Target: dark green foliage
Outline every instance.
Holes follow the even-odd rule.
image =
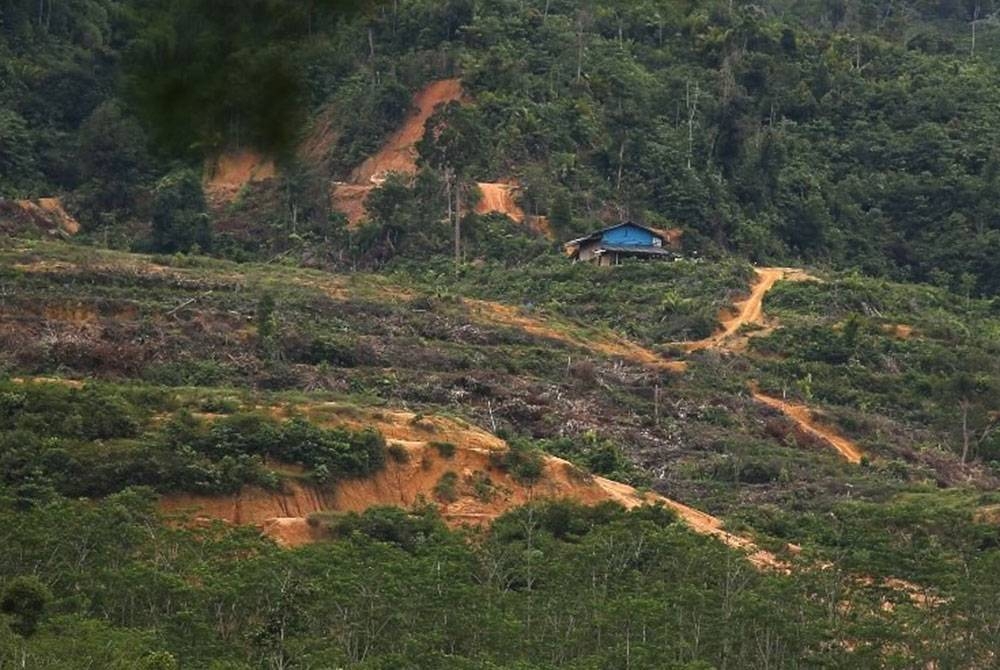
[[[126,52],[127,89],[150,125],[161,148],[176,155],[190,156],[193,150],[219,149],[227,144],[256,146],[270,153],[290,152],[307,108],[303,67],[297,47],[311,35],[314,26],[329,25],[343,9],[354,9],[357,3],[347,0],[328,0],[305,5],[295,2],[211,2],[204,0],[177,2],[152,0],[142,8],[135,37]]]
[[[495,451],[490,454],[491,466],[509,472],[518,483],[528,486],[535,484],[542,476],[544,471],[544,464],[543,455],[538,446],[526,440],[512,440],[509,444],[509,448],[505,451]]]
[[[450,253],[442,184],[388,188],[372,197],[371,225],[354,239],[328,231],[326,182],[344,178],[382,144],[408,113],[411,94],[430,80],[460,75],[470,99],[439,109],[420,148],[426,182],[438,182],[445,167],[455,170],[470,203],[473,182],[518,179],[527,213],[548,216],[561,239],[625,216],[656,226],[682,226],[688,250],[710,255],[731,251],[757,262],[812,260],[908,280],[947,282],[957,292],[990,295],[999,289],[998,170],[990,148],[997,143],[996,29],[988,19],[994,8],[907,2],[890,13],[868,2],[730,4],[711,2],[680,7],[544,4],[463,0],[438,7],[414,0],[357,13],[359,2],[338,2],[147,0],[136,6],[105,0],[35,5],[12,1],[6,7],[0,42],[0,148],[4,193],[33,196],[72,190],[85,225],[120,224],[131,239],[157,193],[156,179],[175,168],[163,156],[184,156],[191,166],[226,149],[249,147],[283,159],[282,185],[242,213],[215,251],[240,259],[295,251],[312,261],[379,267],[390,259]],[[538,253],[545,243],[474,219],[466,222],[465,256],[508,260]],[[313,111],[326,103],[330,134],[316,166],[299,166],[291,156]],[[192,206],[154,245],[164,249],[209,249]],[[141,116],[159,157],[145,168],[144,141],[132,118]],[[975,52],[970,41],[972,20],[978,26]]]
[[[603,439],[593,432],[573,438],[563,438],[538,441],[539,447],[546,452],[568,460],[592,473],[602,475],[615,480],[637,485],[646,483],[643,474],[627,456],[620,446],[609,440]]]
[[[440,519],[429,508],[421,513],[411,513],[396,507],[373,507],[360,514],[350,513],[335,520],[330,527],[332,535],[339,538],[348,538],[356,533],[377,541],[390,544],[411,552],[430,542],[441,539],[446,532]]]
[[[143,411],[118,394],[90,386],[79,389],[51,384],[7,384],[0,386],[0,429],[7,431],[26,431],[41,437],[66,438],[84,440],[103,440],[138,436]]]
[[[456,449],[454,444],[447,442],[432,441],[428,445],[435,449],[442,458],[450,459],[454,456]]]
[[[212,249],[212,231],[209,222],[199,176],[193,170],[180,170],[171,173],[162,179],[155,188],[152,218],[152,233],[151,250],[158,252],[206,252]]]
[[[137,121],[127,115],[119,101],[109,100],[98,107],[82,125],[80,131],[80,172],[81,184],[76,195],[76,207],[79,217],[90,230],[106,223],[115,223],[118,219],[134,214],[140,199],[140,192],[152,164],[146,152],[146,138]]]
[[[98,658],[103,667],[140,667],[153,662],[212,668],[267,667],[276,654],[290,664],[320,658],[336,667],[544,668],[618,667],[626,663],[640,669],[717,667],[724,658],[741,667],[799,668],[803,657],[836,667],[867,667],[868,646],[846,651],[835,643],[846,634],[858,635],[879,652],[907,642],[909,664],[936,657],[948,644],[932,632],[948,637],[966,629],[909,625],[887,628],[878,608],[860,607],[852,621],[825,616],[851,583],[835,574],[788,576],[758,572],[716,542],[689,534],[663,509],[646,508],[627,513],[613,505],[588,509],[559,502],[532,506],[503,517],[476,543],[445,530],[436,516],[383,508],[344,517],[332,525],[337,540],[291,551],[280,551],[252,530],[217,527],[183,531],[156,523],[146,497],[131,491],[95,504],[65,501],[17,517],[0,504],[0,521],[13,530],[0,549],[0,581],[9,582],[21,561],[45,564],[52,578],[53,608],[65,615],[43,623],[23,648],[30,662],[75,670]],[[20,658],[21,648],[0,638],[0,659]],[[991,550],[970,565],[977,575],[991,564]],[[757,642],[764,635],[781,643],[764,653]],[[883,592],[854,593],[854,597],[877,603]],[[976,636],[976,646],[962,652],[971,657],[989,644]],[[959,597],[984,599],[995,593],[992,583],[983,592]],[[344,643],[360,634],[366,651]],[[577,622],[570,630],[558,623],[565,615]],[[697,648],[684,643],[696,634],[703,640]],[[376,631],[364,627],[373,617],[382,623]],[[895,607],[917,612],[902,599]],[[85,535],[93,541],[88,547],[76,541]],[[227,626],[218,627],[221,606]]]
[[[146,424],[149,412],[136,404],[144,401],[163,409],[162,400],[135,394],[127,400],[115,392],[91,385],[79,390],[48,384],[8,385],[0,393],[0,478],[23,507],[42,504],[58,493],[70,496],[108,495],[128,486],[144,485],[160,491],[192,491],[212,493],[234,493],[247,483],[277,489],[280,481],[266,466],[267,462],[300,465],[316,484],[367,475],[381,468],[385,460],[385,442],[378,432],[320,428],[300,418],[282,422],[257,414],[236,412],[215,421],[203,421],[184,411],[165,422]]]
[[[23,118],[12,110],[0,109],[0,176],[0,194],[6,197],[16,196],[28,190],[36,174],[35,159],[33,152],[33,139]]]
[[[52,595],[48,588],[36,576],[16,577],[5,584],[0,595],[0,612],[11,617],[10,628],[19,635],[23,637],[29,637],[35,633],[45,614],[46,608],[52,599]]]
[[[212,459],[238,459],[250,456],[305,466],[317,481],[322,482],[339,478],[365,476],[383,467],[385,456],[385,443],[381,435],[372,430],[354,432],[342,429],[322,429],[301,418],[294,418],[284,423],[256,414],[235,414],[207,425],[181,417],[165,428],[166,445],[175,450],[189,449]]]

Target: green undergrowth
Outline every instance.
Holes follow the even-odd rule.
[[[79,389],[52,383],[7,383],[0,385],[0,459],[3,481],[24,505],[41,504],[55,496],[104,496],[131,486],[146,485],[160,492],[235,493],[248,483],[278,490],[281,479],[274,469],[282,465],[300,466],[307,480],[320,485],[334,484],[338,479],[365,476],[383,467],[386,443],[375,430],[324,429],[297,417],[282,421],[242,406],[233,397],[204,394],[199,399],[188,398],[186,404],[198,408],[195,413],[165,389],[120,391],[114,387],[91,384]]]

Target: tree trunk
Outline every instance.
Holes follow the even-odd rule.
[[[687,168],[691,170],[693,154],[693,133],[694,123],[697,111],[697,106],[699,91],[697,83],[695,85],[694,95],[692,98],[691,91],[690,82],[686,82],[686,94],[685,98],[687,111],[688,139],[688,145]]]
[[[454,230],[454,245],[455,265],[456,273],[461,262],[461,187],[459,183],[455,184],[455,207]]]
[[[623,168],[625,145],[625,140],[624,136],[620,144],[618,159],[618,164],[616,191],[620,192],[623,178]]]
[[[974,57],[976,42],[976,28],[980,12],[980,6],[978,5],[974,8],[973,17],[971,24],[971,34],[970,57]]]
[[[962,434],[963,446],[961,460],[961,464],[965,467],[969,455],[970,445],[970,439],[968,427],[968,417],[969,403],[967,400],[963,399],[960,404],[962,419]]]

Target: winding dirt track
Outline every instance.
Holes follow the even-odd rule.
[[[736,314],[724,314],[720,316],[720,328],[712,335],[701,340],[681,344],[686,351],[691,352],[712,348],[725,348],[728,342],[739,330],[743,326],[749,324],[763,324],[763,318],[762,301],[767,292],[771,290],[776,282],[785,277],[786,271],[782,268],[757,268],[758,281],[752,287],[750,296],[746,299],[735,304]]]
[[[745,300],[735,303],[733,312],[724,312],[720,319],[720,328],[712,335],[704,339],[680,344],[688,353],[709,349],[741,351],[746,341],[738,339],[738,331],[745,325],[766,325],[763,310],[763,299],[779,280],[792,281],[817,280],[801,270],[792,268],[766,267],[755,269],[757,280],[751,289],[750,294]],[[806,406],[792,403],[761,393],[754,383],[751,387],[753,397],[759,402],[780,411],[793,421],[800,431],[823,441],[835,449],[850,463],[859,464],[864,453],[855,444],[832,429],[817,422],[811,410]]]

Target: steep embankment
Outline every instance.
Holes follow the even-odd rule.
[[[14,235],[39,231],[58,236],[72,236],[80,231],[80,223],[64,209],[62,201],[58,198],[51,197],[34,200],[24,200],[8,201],[0,198],[0,233]]]
[[[390,136],[376,154],[369,157],[352,172],[347,182],[336,182],[332,185],[330,195],[333,208],[344,214],[352,225],[360,223],[365,217],[364,202],[370,192],[382,182],[389,173],[412,175],[417,172],[417,145],[424,135],[426,123],[440,105],[464,100],[461,80],[456,78],[432,82],[415,94],[411,106],[412,110],[401,127]],[[482,182],[477,184],[483,196],[474,209],[478,214],[501,213],[518,223],[526,223],[533,231],[553,239],[553,232],[544,217],[528,217],[514,199],[517,184],[509,182]]]
[[[161,508],[168,513],[189,514],[196,518],[217,518],[231,523],[256,525],[286,547],[321,539],[323,532],[309,516],[327,512],[360,512],[374,506],[387,505],[411,508],[432,502],[447,522],[453,526],[486,524],[513,508],[540,499],[566,499],[589,505],[612,501],[629,508],[659,503],[671,508],[694,532],[709,535],[745,552],[757,566],[783,567],[775,556],[756,547],[752,541],[725,531],[721,520],[677,502],[652,493],[641,493],[627,485],[584,473],[569,462],[552,456],[542,456],[540,475],[530,481],[519,478],[506,466],[507,445],[503,440],[479,428],[454,419],[387,410],[369,410],[329,403],[291,408],[271,408],[274,414],[282,417],[294,409],[320,424],[378,428],[392,446],[384,468],[371,477],[337,482],[334,486],[321,488],[311,484],[286,467],[279,468],[288,474],[281,493],[248,486],[237,494],[226,496],[173,495],[162,498]]]
[[[276,174],[276,167],[273,160],[251,149],[242,149],[221,153],[206,161],[203,180],[203,188],[209,204],[215,208],[232,202],[247,184],[273,178]]]
[[[413,174],[416,170],[417,151],[416,146],[423,136],[426,123],[438,106],[462,99],[463,93],[460,79],[454,78],[432,82],[415,94],[412,103],[412,111],[399,130],[393,133],[377,153],[368,158],[352,172],[350,181],[357,184],[380,183],[388,172],[395,172]]]

